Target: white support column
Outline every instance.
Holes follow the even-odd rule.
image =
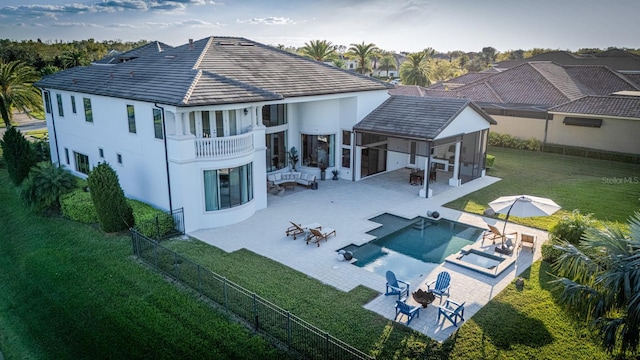
[[[185,135],[184,130],[184,123],[185,113],[183,112],[181,113],[176,113],[176,119],[175,124],[176,122],[175,134],[178,136]]]
[[[263,124],[262,111],[262,107],[264,106],[256,106],[256,107],[252,109],[252,117],[253,115],[256,121],[255,124],[256,126],[260,126]]]
[[[449,179],[449,184],[450,186],[454,186],[456,187],[461,185],[461,182],[459,178],[460,154],[460,152],[461,142],[457,142],[455,146],[454,168],[453,173],[453,177]]]
[[[433,190],[429,188],[427,193],[427,189],[429,182],[429,176],[431,167],[430,160],[430,156],[426,156],[428,157],[425,157],[425,167],[423,181],[423,186],[421,190],[419,192],[419,196],[421,197],[428,198],[433,196]]]

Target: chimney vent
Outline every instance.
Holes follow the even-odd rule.
[[[193,50],[194,48],[194,44],[193,39],[189,39],[189,50]]]

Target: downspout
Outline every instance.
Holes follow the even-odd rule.
[[[544,152],[544,147],[547,141],[548,126],[549,122],[549,117],[552,116],[552,115],[547,112],[546,114],[544,134],[544,139],[543,139],[541,151]]]
[[[427,160],[428,168],[425,169],[425,174],[427,179],[426,182],[426,188],[425,198],[428,198],[429,196],[430,177],[432,164],[431,163],[431,153],[432,143],[431,141],[427,141]]]
[[[172,197],[170,181],[170,177],[168,157],[168,151],[167,138],[165,120],[165,109],[154,102],[154,107],[161,109],[162,115],[162,119],[163,139],[165,154],[165,161],[166,169],[167,183],[169,203],[169,210],[172,214],[173,211],[172,202]]]
[[[50,111],[52,122],[53,131],[55,147],[56,149],[57,159],[57,163],[60,167],[61,164],[60,159],[59,149],[58,145],[56,128],[55,123],[54,113],[52,109],[49,109],[52,111]],[[48,95],[50,102],[51,100],[51,95],[49,91],[43,89],[43,93],[44,92]],[[46,116],[46,112],[47,104],[45,100],[45,102],[45,114]]]

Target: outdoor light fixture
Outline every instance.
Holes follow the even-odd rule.
[[[248,110],[246,107],[243,111],[245,116],[246,115],[248,114]]]

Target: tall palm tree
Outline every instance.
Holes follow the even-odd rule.
[[[389,70],[391,69],[395,69],[396,67],[396,62],[395,58],[391,55],[384,55],[380,60],[380,67],[386,71],[386,75],[388,78],[389,74]]]
[[[415,53],[409,54],[406,61],[400,66],[400,76],[403,84],[408,85],[413,85],[426,86],[430,84],[429,73],[429,58],[426,52],[422,51]]]
[[[43,107],[41,93],[33,84],[38,78],[35,69],[20,61],[14,61],[7,63],[0,62],[0,114],[7,128],[11,126],[12,115],[14,107],[24,112],[42,110]]]
[[[336,46],[332,45],[332,41],[322,40],[312,40],[308,43],[305,43],[305,46],[301,48],[300,52],[304,56],[322,62],[330,60],[335,57],[336,53]]]
[[[90,61],[86,52],[76,49],[66,52],[62,56],[62,60],[63,64],[66,69],[78,66],[84,66],[89,65]]]
[[[580,312],[585,318],[594,320],[593,324],[600,336],[606,349],[611,352],[617,348],[623,353],[628,352],[637,353],[640,347],[640,213],[636,212],[634,217],[630,218],[628,230],[618,224],[606,226],[602,229],[594,228],[586,229],[580,245],[576,246],[564,241],[558,248],[564,252],[554,265],[560,277],[556,282],[564,287],[561,300]]]
[[[351,44],[348,50],[348,54],[356,58],[358,62],[358,66],[355,70],[361,74],[370,73],[372,70],[369,65],[368,60],[372,54],[379,50],[374,43],[365,44],[364,41],[360,44]]]

